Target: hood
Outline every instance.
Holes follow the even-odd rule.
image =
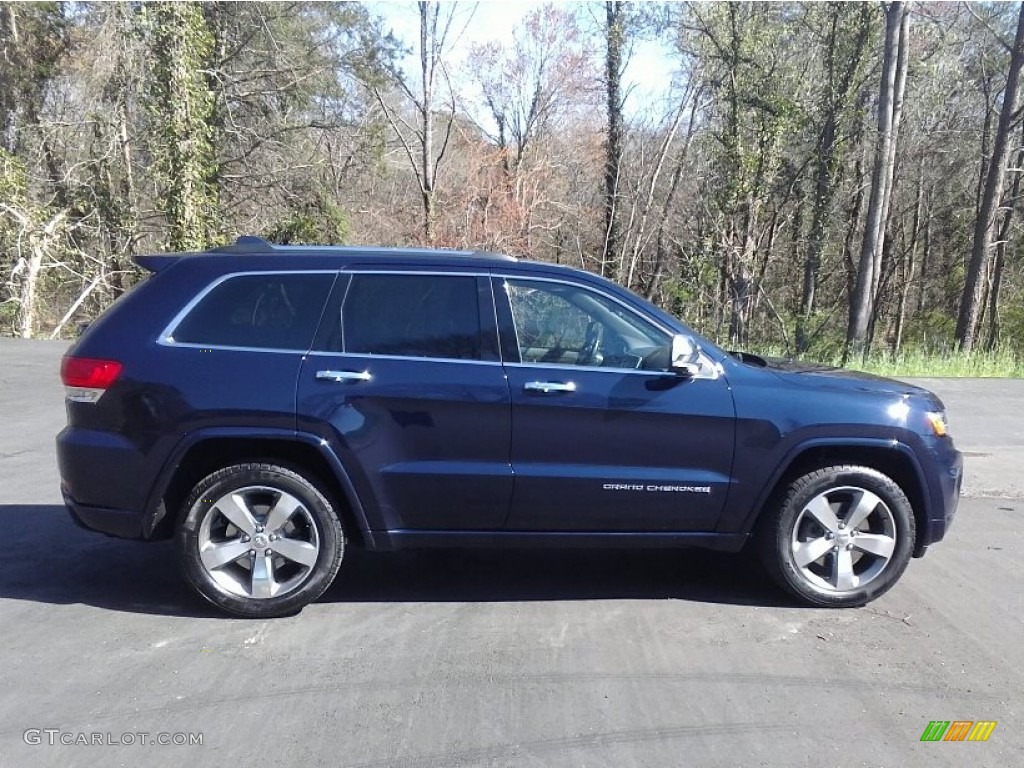
[[[887,395],[907,395],[925,397],[941,408],[941,401],[929,390],[897,380],[859,371],[851,370],[817,363],[779,358],[763,358],[747,353],[740,353],[733,356],[748,364],[767,369],[786,381],[794,384],[811,388],[837,389]]]

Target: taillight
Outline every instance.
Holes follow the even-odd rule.
[[[61,370],[61,378],[65,388],[66,398],[82,402],[94,402],[118,379],[123,367],[121,362],[109,360],[67,356],[62,359]]]

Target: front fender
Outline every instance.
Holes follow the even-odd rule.
[[[930,518],[931,501],[928,494],[923,492],[925,485],[924,472],[913,448],[907,443],[894,438],[852,436],[848,437],[810,437],[799,441],[786,449],[770,474],[758,482],[748,484],[748,493],[743,493],[736,490],[730,493],[729,508],[723,515],[723,526],[719,528],[719,532],[750,534],[758,518],[782,478],[803,456],[812,451],[827,450],[837,451],[837,461],[857,460],[843,457],[841,452],[853,452],[867,450],[884,452],[895,451],[912,469],[917,488],[907,490],[912,499],[916,498],[921,508],[918,512],[921,519]]]

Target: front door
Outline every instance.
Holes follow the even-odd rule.
[[[711,361],[705,361],[700,374],[689,379],[667,371],[671,333],[606,292],[574,281],[506,277],[494,279],[512,406],[511,460],[516,479],[507,529],[524,531],[643,532],[709,531],[715,529],[729,486],[734,442],[734,405],[727,383]]]
[[[510,409],[508,388],[498,354],[494,314],[488,278],[469,274],[440,274],[375,271],[342,273],[321,324],[314,347],[303,363],[298,390],[299,429],[317,432],[330,443],[348,469],[374,530],[490,530],[500,528],[507,516],[513,482],[509,459]]]

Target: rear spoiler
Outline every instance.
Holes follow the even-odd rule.
[[[165,269],[173,264],[183,256],[179,253],[172,253],[170,254],[138,255],[134,257],[134,262],[139,266],[153,273],[157,273]]]
[[[216,247],[204,252],[182,253],[171,253],[135,256],[134,260],[136,264],[153,273],[157,273],[167,268],[184,256],[218,253],[235,254],[274,253],[274,247],[265,239],[253,236],[244,235],[237,238],[233,244]]]

